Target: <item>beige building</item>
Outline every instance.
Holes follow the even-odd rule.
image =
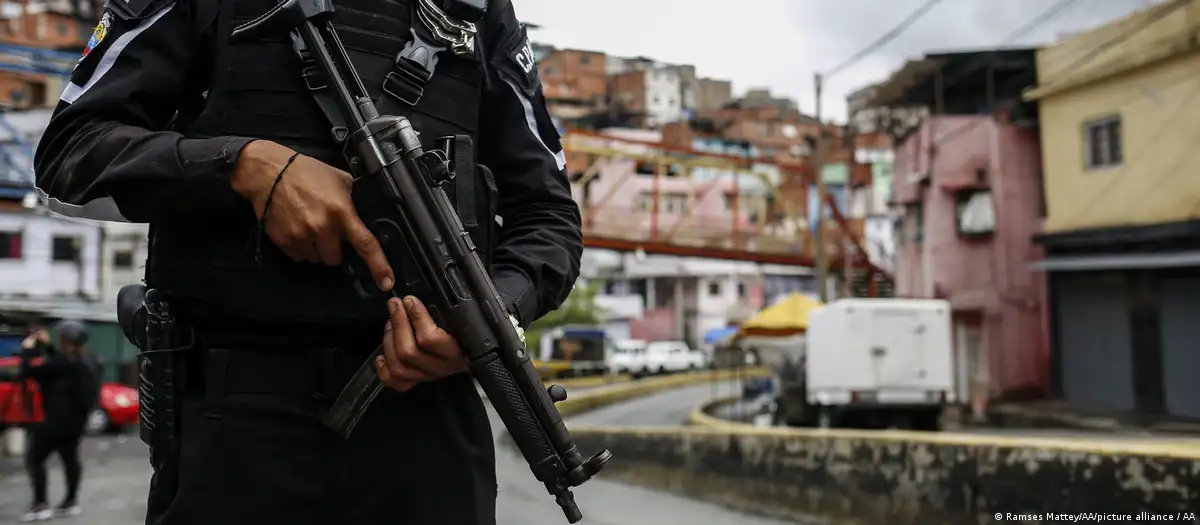
[[[1171,0],[1038,51],[1038,87],[1026,93],[1026,99],[1040,102],[1043,161],[1047,207],[1046,233],[1093,228],[1144,225],[1180,221],[1200,216],[1200,0]]]
[[[1200,0],[1168,0],[1038,52],[1039,85],[1026,93],[1026,99],[1039,101],[1046,210],[1043,233],[1036,238],[1046,257],[1032,266],[1047,272],[1052,389],[1067,405],[1108,412],[1194,420],[1200,418],[1200,385],[1194,372],[1200,369],[1200,328],[1195,319],[1200,307],[1200,142]]]

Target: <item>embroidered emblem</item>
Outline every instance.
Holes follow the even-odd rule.
[[[83,52],[84,58],[95,48],[100,45],[107,35],[111,25],[112,17],[110,12],[105,12],[93,32]]]

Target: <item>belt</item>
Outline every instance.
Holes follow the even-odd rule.
[[[239,393],[244,394],[310,394],[318,400],[336,398],[350,378],[377,346],[351,345],[338,347],[326,346],[298,348],[251,348],[239,345],[236,349],[206,344],[186,352],[184,388],[189,391],[203,392],[210,400],[219,399],[225,394]]]

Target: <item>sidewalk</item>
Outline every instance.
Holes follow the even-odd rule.
[[[1200,421],[1124,412],[1111,412],[1083,409],[1069,406],[1060,401],[1043,401],[1024,403],[1005,403],[994,405],[988,409],[989,424],[1002,427],[1045,428],[1063,428],[1104,432],[1141,433],[1167,433],[1200,436]]]

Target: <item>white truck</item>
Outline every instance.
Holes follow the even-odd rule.
[[[951,308],[947,301],[919,299],[844,299],[832,302],[810,313],[808,320],[806,355],[800,364],[803,387],[804,400],[789,395],[779,403],[802,403],[802,407],[788,406],[789,419],[802,419],[805,423],[821,427],[843,426],[861,428],[907,428],[923,430],[938,430],[941,413],[947,404],[955,403],[954,364],[951,329]]]

